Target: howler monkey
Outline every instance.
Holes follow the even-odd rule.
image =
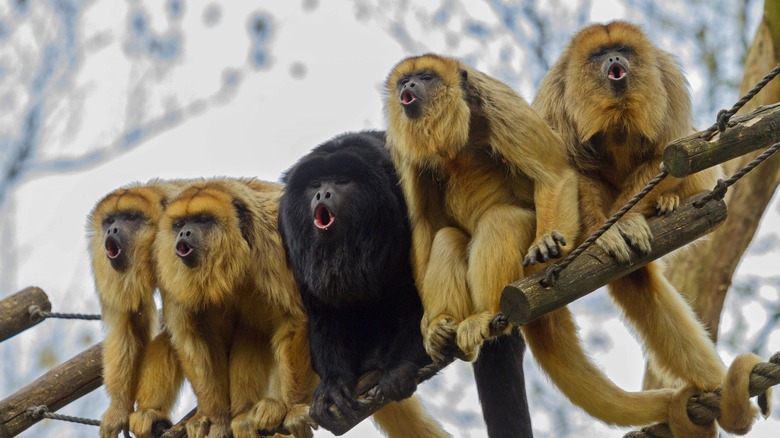
[[[577,174],[570,165],[561,139],[521,97],[505,84],[454,59],[432,54],[403,59],[391,72],[386,83],[387,142],[407,201],[412,231],[412,261],[425,312],[422,325],[426,349],[436,360],[453,337],[468,360],[477,356],[480,345],[489,334],[490,321],[499,308],[500,294],[505,285],[539,269],[539,263],[564,254],[579,233]],[[638,425],[668,421],[673,389],[629,393],[616,386],[594,365],[583,349],[571,312],[565,306],[520,327],[535,359],[566,396],[596,418],[616,425]]]
[[[672,55],[654,46],[636,25],[616,20],[607,24],[594,24],[579,31],[572,39],[560,58],[544,78],[533,105],[562,137],[570,160],[578,171],[583,234],[578,240],[588,237],[647,184],[659,171],[665,146],[670,142],[693,133],[691,104],[686,80]],[[653,262],[608,285],[611,295],[640,335],[652,360],[668,375],[701,390],[715,390],[725,377],[725,369],[703,327],[688,304],[665,278],[659,262]],[[633,254],[649,252],[652,238],[645,216],[670,213],[678,206],[679,200],[714,186],[719,173],[719,168],[712,168],[681,179],[669,176],[595,242],[622,262],[629,262]]]
[[[279,211],[280,228],[289,264],[295,276],[310,322],[309,329],[312,363],[321,380],[315,391],[310,415],[321,425],[330,430],[334,424],[328,406],[332,403],[348,417],[356,400],[353,391],[360,376],[369,371],[380,371],[378,385],[384,396],[393,401],[401,401],[412,396],[416,388],[416,371],[432,362],[423,349],[419,325],[423,310],[412,278],[409,262],[409,231],[405,205],[390,160],[384,148],[384,135],[380,131],[341,135],[319,146],[296,163],[283,177],[286,184]],[[417,415],[428,418],[426,428],[408,430],[406,436],[447,436],[421,408]]]
[[[115,437],[123,430],[128,428],[129,416],[133,410],[139,378],[139,366],[143,354],[156,330],[157,312],[153,297],[157,284],[152,249],[159,219],[166,203],[179,189],[182,183],[154,180],[144,184],[133,184],[113,191],[100,200],[90,213],[88,219],[89,246],[94,277],[101,305],[103,325],[106,329],[103,354],[103,380],[111,402],[101,420],[100,433],[101,438]]]
[[[308,409],[300,409],[308,400],[315,382],[309,359],[307,321],[292,275],[285,265],[284,252],[276,225],[281,185],[250,179],[223,179],[197,181],[187,186],[167,207],[160,221],[155,247],[163,306],[163,317],[177,355],[198,399],[198,412],[186,425],[189,437],[226,437],[233,433],[236,437],[255,436],[258,429],[271,430],[282,425],[299,437],[311,437]]]

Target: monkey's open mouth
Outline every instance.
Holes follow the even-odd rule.
[[[324,205],[318,205],[315,210],[314,217],[314,223],[316,227],[322,230],[326,230],[335,222],[335,217],[331,213]]]
[[[105,246],[107,257],[112,260],[116,259],[120,256],[122,252],[122,248],[118,241],[112,237],[108,237],[105,242]]]
[[[404,90],[402,93],[400,98],[403,105],[409,105],[413,103],[417,100],[417,98],[414,94],[407,90]]]
[[[609,66],[608,75],[609,79],[617,81],[621,80],[625,77],[627,73],[624,67],[619,63],[616,62]]]
[[[181,241],[176,244],[176,252],[179,257],[186,257],[192,254],[194,250],[194,248],[190,245],[183,241]]]

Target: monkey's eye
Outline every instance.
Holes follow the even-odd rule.
[[[407,77],[403,77],[399,82],[399,86],[403,86],[407,84],[410,80],[411,79]]]
[[[597,60],[605,55],[606,55],[607,51],[605,49],[601,48],[591,53],[590,58],[593,60]]]
[[[106,226],[112,225],[115,221],[115,217],[113,215],[111,216],[107,216],[103,221],[103,225]]]
[[[335,181],[335,183],[340,185],[347,184],[351,182],[350,178],[349,178],[345,176],[339,176]]]
[[[178,230],[184,227],[184,222],[182,221],[177,221],[173,223],[173,230]]]
[[[309,188],[312,188],[317,189],[321,187],[321,182],[319,181],[313,181],[309,184]]]
[[[615,51],[619,53],[624,55],[628,55],[633,54],[633,50],[628,46],[622,45],[615,47]]]
[[[431,81],[433,78],[434,77],[430,74],[425,74],[421,76],[421,78],[422,80],[428,82],[426,81]]]

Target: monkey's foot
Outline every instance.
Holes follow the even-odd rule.
[[[562,247],[567,245],[566,238],[556,231],[552,231],[541,236],[528,248],[527,254],[523,262],[523,266],[528,266],[537,263],[543,263],[555,258],[560,258],[563,254]]]
[[[166,413],[160,410],[154,409],[140,409],[130,414],[129,421],[130,430],[136,438],[150,438],[160,436],[157,432],[161,432],[172,427],[172,423]]]
[[[455,355],[455,343],[458,327],[458,323],[453,316],[446,314],[440,314],[432,319],[431,323],[423,333],[423,342],[425,350],[434,362],[441,363]]]
[[[256,437],[256,430],[262,430],[271,431],[280,427],[284,420],[287,410],[285,404],[278,400],[270,398],[264,398],[257,402],[250,410],[235,417],[230,425],[235,438],[245,438]]]
[[[486,339],[491,337],[491,332],[493,316],[490,312],[481,312],[481,313],[469,316],[460,323],[457,330],[457,344],[464,356],[464,360],[471,362],[475,361],[478,356],[480,348]]]
[[[294,404],[287,412],[283,422],[283,425],[285,429],[292,433],[295,438],[313,438],[313,429],[317,429],[319,425],[309,416],[309,405],[303,404]]]
[[[231,434],[229,419],[213,418],[202,415],[198,411],[186,424],[187,434],[188,438],[229,438]]]
[[[411,397],[417,387],[416,379],[419,366],[410,361],[403,361],[386,370],[380,376],[378,385],[384,396],[393,401],[399,401]]]
[[[656,207],[657,215],[667,215],[677,209],[679,205],[680,201],[679,195],[675,193],[662,193],[658,198],[656,203]]]
[[[100,423],[100,438],[116,438],[122,431],[128,429],[130,410],[112,402],[104,414]]]
[[[648,253],[651,249],[652,234],[644,216],[637,213],[628,213],[596,240],[596,243],[606,252],[616,258],[618,262],[625,264],[629,263],[632,255],[632,248],[643,254]]]

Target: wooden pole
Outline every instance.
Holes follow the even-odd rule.
[[[753,112],[732,118],[729,122],[726,131],[717,134],[709,141],[700,138],[701,132],[692,135],[672,142],[665,148],[663,160],[666,170],[673,176],[680,178],[760,149],[764,149],[780,141],[780,103],[759,107]]]
[[[59,365],[4,400],[0,401],[0,438],[14,437],[40,420],[34,419],[26,414],[26,410],[30,407],[45,405],[51,413],[87,394],[102,385],[102,343],[98,343],[64,363]]]
[[[553,287],[546,288],[540,285],[546,274],[544,270],[510,284],[503,290],[500,304],[502,312],[508,317],[510,322],[516,325],[522,325],[531,321],[546,313],[556,310],[583,296],[696,239],[713,230],[727,218],[726,204],[721,200],[710,201],[700,208],[693,207],[693,203],[705,195],[699,194],[683,202],[677,210],[668,216],[649,218],[648,223],[653,235],[652,249],[647,255],[636,257],[631,264],[621,264],[595,244],[590,247],[561,272]]]
[[[29,287],[8,297],[0,302],[0,342],[1,342],[23,331],[40,323],[44,318],[33,318],[27,309],[31,306],[38,306],[43,312],[51,312],[51,304],[45,292],[41,289],[37,287]]]

